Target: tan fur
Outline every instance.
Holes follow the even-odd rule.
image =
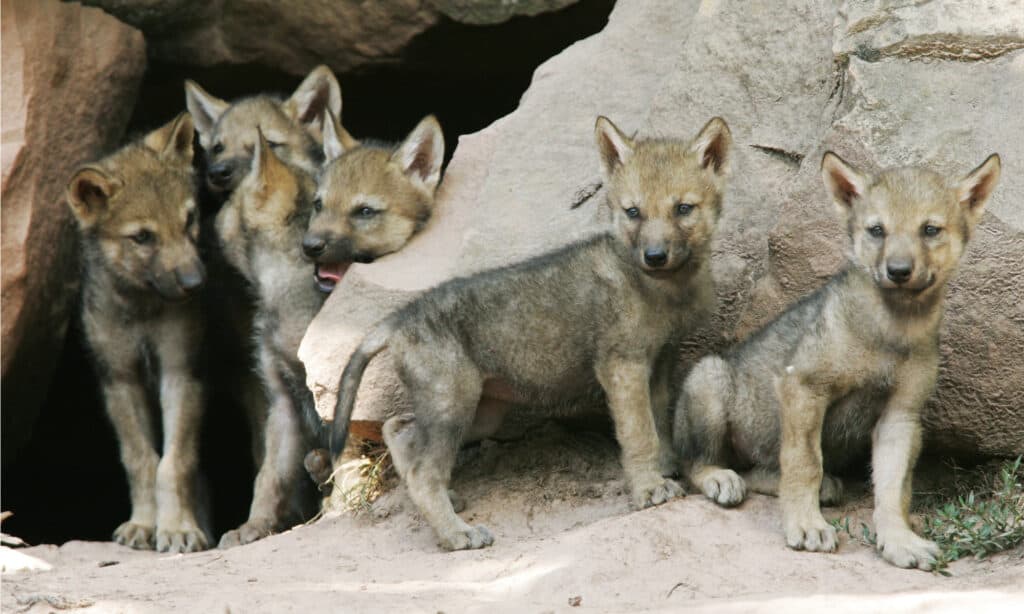
[[[77,171],[68,186],[67,201],[79,224],[84,272],[82,317],[88,345],[93,356],[108,412],[117,434],[131,492],[132,514],[114,533],[115,541],[133,547],[179,553],[207,548],[210,537],[199,521],[200,503],[196,490],[202,387],[198,377],[202,324],[198,300],[184,300],[196,291],[206,275],[196,245],[199,233],[191,172],[193,125],[187,112],[139,141]],[[158,397],[163,430],[162,456],[158,453],[148,405],[147,388]]]
[[[798,549],[829,552],[837,547],[836,533],[820,514],[819,501],[834,501],[841,493],[841,484],[823,472],[826,467],[841,469],[871,448],[875,492],[875,521],[878,547],[884,559],[898,566],[929,569],[935,564],[936,546],[912,533],[908,523],[912,470],[921,446],[920,411],[935,386],[939,364],[938,339],[946,283],[953,274],[999,175],[999,156],[993,156],[959,183],[950,186],[941,175],[919,168],[890,169],[875,176],[863,175],[830,152],[822,161],[823,180],[847,226],[851,241],[848,267],[817,292],[799,302],[723,357],[706,357],[688,374],[676,410],[675,442],[682,448],[688,478],[719,504],[734,505],[742,501],[747,487],[780,496],[787,544]],[[728,466],[751,469],[749,484]]]

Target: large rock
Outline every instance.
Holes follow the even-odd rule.
[[[8,458],[31,425],[38,404],[45,395],[61,344],[78,275],[73,227],[63,197],[64,188],[74,168],[113,147],[123,135],[145,67],[145,45],[141,33],[97,9],[50,0],[2,0],[2,125],[2,366],[4,457]]]
[[[940,386],[926,413],[929,441],[950,450],[1003,454],[1024,453],[1024,360],[1017,349],[1024,346],[1022,223],[1024,179],[1013,167],[1024,153],[1024,126],[1017,117],[1024,80],[1020,3],[951,1],[920,4],[791,0],[772,4],[620,0],[603,32],[571,47],[539,68],[518,110],[481,132],[461,139],[442,188],[440,208],[434,222],[402,252],[370,265],[354,265],[311,327],[300,351],[322,413],[330,418],[338,375],[366,327],[397,305],[446,278],[526,258],[595,230],[595,201],[570,211],[577,191],[597,181],[597,160],[592,141],[593,116],[606,113],[628,131],[686,137],[713,115],[724,115],[734,131],[736,157],[713,263],[721,303],[712,324],[684,347],[684,363],[736,341],[822,282],[842,265],[845,236],[824,193],[817,165],[829,147],[867,168],[914,163],[962,176],[993,150],[1004,154],[1004,176],[950,294]],[[371,425],[406,406],[385,354],[367,370],[354,417]],[[966,11],[978,13],[961,25],[954,17]]]
[[[339,72],[346,72],[366,64],[395,62],[414,38],[447,17],[468,24],[495,24],[518,15],[534,15],[568,6],[578,0],[357,0],[299,0],[284,2],[255,0],[82,0],[87,4],[100,7],[145,32],[152,58],[174,63],[205,66],[258,63],[296,75],[305,75],[314,65],[326,63]]]

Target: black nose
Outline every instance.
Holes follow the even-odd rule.
[[[644,250],[644,261],[646,265],[656,268],[664,266],[668,262],[668,257],[665,251],[659,248],[654,248]]]
[[[908,259],[892,259],[886,262],[887,277],[892,281],[896,283],[901,283],[906,282],[910,278],[913,267],[913,262]]]
[[[192,291],[202,286],[205,281],[205,269],[201,262],[197,261],[192,266],[180,267],[175,270],[175,276],[182,289],[186,291]]]
[[[221,162],[211,165],[207,171],[207,175],[212,182],[219,185],[223,185],[230,182],[233,172],[233,167],[229,164]]]
[[[325,251],[326,245],[326,241],[324,238],[314,235],[307,235],[303,237],[302,246],[304,252],[309,258],[314,258],[320,255]]]

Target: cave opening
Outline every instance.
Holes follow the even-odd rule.
[[[561,10],[532,17],[517,17],[496,26],[469,26],[445,19],[412,40],[398,60],[337,75],[343,91],[343,124],[356,138],[402,139],[422,117],[432,112],[440,119],[446,138],[446,159],[450,159],[460,135],[475,132],[515,110],[538,65],[575,42],[598,32],[606,24],[615,0],[585,0]],[[72,318],[45,403],[39,410],[31,436],[2,468],[2,508],[15,514],[4,523],[4,530],[33,544],[60,543],[70,540],[106,540],[130,512],[128,490],[113,431],[105,414],[77,318]],[[250,505],[254,473],[247,423],[232,391],[218,385],[216,365],[209,371],[200,464],[208,488],[216,536],[244,522]],[[162,124],[184,109],[183,79],[194,79],[212,94],[227,100],[264,91],[290,93],[302,79],[262,65],[197,67],[150,60],[128,129],[129,137]],[[3,446],[12,443],[8,433],[3,434]]]

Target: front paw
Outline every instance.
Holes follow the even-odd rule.
[[[218,547],[222,549],[230,548],[251,543],[271,535],[275,533],[273,523],[265,520],[251,519],[236,529],[226,532],[221,538],[219,542]]]
[[[701,482],[701,489],[705,496],[724,507],[731,507],[739,504],[745,499],[746,491],[745,480],[734,471],[727,469],[720,469],[708,474]]]
[[[815,552],[832,552],[836,550],[837,544],[837,534],[835,529],[826,522],[818,511],[813,516],[805,519],[785,522],[786,527],[785,531],[787,544],[790,548]]]
[[[463,530],[458,530],[444,536],[440,536],[440,545],[447,550],[451,551],[473,549],[478,549],[492,545],[494,541],[493,535],[487,528],[481,525],[469,526]]]
[[[658,476],[657,479],[648,481],[642,486],[634,487],[632,494],[632,502],[635,508],[640,509],[663,504],[674,498],[680,497],[685,495],[685,491],[679,483],[671,479],[665,479]]]
[[[896,531],[878,532],[876,546],[884,560],[898,567],[905,568],[917,568],[923,570],[929,570],[933,569],[941,552],[935,543],[920,537],[908,529],[901,529]]]
[[[832,507],[839,504],[843,497],[843,482],[838,478],[824,473],[819,491],[819,501],[821,505]]]
[[[151,550],[155,548],[155,526],[139,524],[128,521],[121,524],[113,533],[113,540],[117,543],[138,550]]]
[[[196,552],[210,548],[210,541],[204,531],[195,526],[181,525],[176,527],[161,527],[157,529],[156,544],[156,549],[161,552],[176,553]]]

